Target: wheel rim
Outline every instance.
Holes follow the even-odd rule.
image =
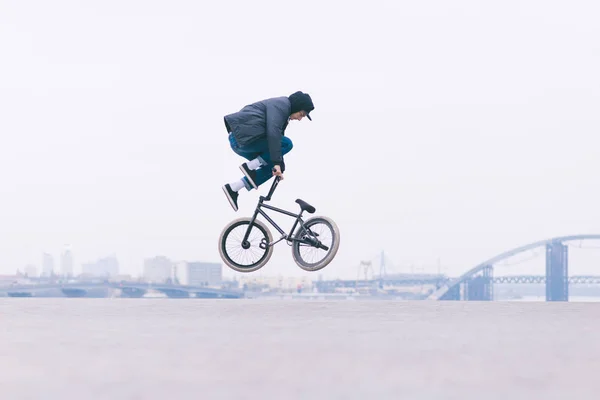
[[[268,255],[269,249],[263,249],[258,247],[263,239],[268,243],[268,235],[262,226],[254,223],[247,239],[249,246],[243,245],[243,238],[248,226],[249,221],[242,221],[233,225],[225,232],[224,239],[221,244],[223,254],[229,263],[240,269],[250,269],[260,264]]]
[[[319,265],[322,261],[326,259],[333,250],[334,246],[334,229],[326,220],[316,220],[305,224],[310,231],[318,235],[316,238],[324,245],[328,247],[328,250],[321,249],[308,244],[298,242],[294,242],[294,253],[298,261],[305,267],[310,269]],[[299,237],[306,235],[312,236],[302,228],[299,233]]]

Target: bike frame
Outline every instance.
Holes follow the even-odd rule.
[[[300,239],[293,237],[293,233],[299,223],[305,230],[310,231],[310,229],[305,226],[302,218],[303,210],[296,214],[264,203],[266,201],[270,201],[273,194],[280,180],[280,177],[276,176],[272,185],[266,197],[261,195],[259,200],[242,241],[243,244],[247,243],[248,237],[253,226],[254,222],[259,214],[263,216],[281,235],[279,239],[265,245],[272,246],[283,240],[289,240],[296,241],[310,245],[320,245],[318,241],[314,243],[310,240]],[[294,223],[288,235],[275,221],[273,221],[263,209],[264,208],[269,209],[282,214],[295,218]]]

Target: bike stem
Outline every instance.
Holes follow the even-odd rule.
[[[262,196],[260,196],[260,201],[270,201],[275,189],[277,186],[281,178],[279,176],[275,176],[273,183],[266,197]]]

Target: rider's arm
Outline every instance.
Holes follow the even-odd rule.
[[[274,165],[283,165],[283,158],[281,148],[281,143],[283,135],[283,128],[288,116],[287,110],[282,109],[277,103],[271,103],[266,105],[266,133],[271,161]]]

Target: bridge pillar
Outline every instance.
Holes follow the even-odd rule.
[[[568,279],[568,247],[559,242],[546,244],[546,301],[568,301],[568,290],[569,286]]]
[[[465,300],[480,301],[493,301],[493,265],[488,265],[483,268],[481,276],[480,274],[466,281]]]

